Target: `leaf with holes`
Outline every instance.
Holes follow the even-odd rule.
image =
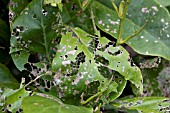
[[[58,9],[51,6],[43,6],[43,0],[35,0],[31,2],[30,2],[23,11],[16,19],[12,24],[11,29],[12,29],[11,38],[11,43],[10,52],[14,61],[15,65],[20,69],[18,70],[23,70],[24,68],[24,64],[27,63],[30,51],[33,52],[38,52],[41,54],[45,54],[46,57],[49,61],[50,59],[50,50],[53,46],[55,42],[55,40],[59,33],[57,34],[60,30],[59,26],[61,26],[61,23],[57,20],[58,16],[59,18]],[[22,59],[21,61],[17,60],[18,59]]]
[[[107,62],[107,64],[103,64],[100,60],[99,64],[100,66],[104,66],[108,68],[109,69],[114,70],[118,72],[126,78],[124,79],[131,81],[131,83],[136,85],[136,87],[138,87],[140,91],[139,90],[140,94],[143,90],[142,81],[142,76],[140,70],[131,60],[128,53],[122,46],[114,47],[114,45],[112,44],[109,45],[109,41],[111,43],[107,38],[103,37],[99,37],[98,44],[98,45],[95,51],[95,59],[99,58],[97,57],[104,59],[105,63]],[[86,40],[88,40],[87,35],[88,37],[88,34],[84,32],[80,29],[76,29],[74,30],[76,34],[85,45],[88,46],[88,43],[91,42]],[[106,48],[103,48],[104,47]]]
[[[44,4],[47,5],[45,4],[50,4],[50,5],[55,7],[58,6],[58,7],[62,12],[62,0],[44,0]]]
[[[0,87],[2,88],[6,87],[10,88],[14,88],[14,89],[19,87],[19,83],[18,82],[12,75],[8,68],[4,65],[0,63]]]
[[[87,89],[87,87],[90,87],[90,83],[97,81],[101,82],[98,91],[101,91],[105,84],[108,84],[109,80],[110,79],[112,75],[108,79],[102,76],[98,70],[98,66],[95,62],[94,58],[95,56],[94,55],[85,45],[90,42],[93,41],[92,38],[88,37],[86,39],[88,40],[84,41],[80,39],[84,39],[86,38],[75,37],[77,36],[72,36],[71,32],[64,35],[63,35],[57,52],[55,57],[53,61],[53,70],[56,74],[55,73],[54,80],[56,81],[56,85],[59,85],[60,90],[59,95],[59,97],[69,97],[73,98],[74,96],[76,99],[76,95],[79,95],[77,100],[79,100],[79,96],[84,92],[85,93]],[[111,82],[108,87],[109,87],[109,92],[117,92],[117,83],[115,82]],[[89,94],[85,95],[89,97]]]
[[[76,0],[70,0],[72,1],[68,1],[68,3],[64,3],[63,5],[63,9],[62,14],[61,13],[63,19],[63,23],[64,23],[70,26],[75,27],[79,27],[87,32],[91,34],[93,34],[93,26],[92,22],[90,18],[90,15],[88,11],[82,11],[84,8],[88,6],[88,5],[84,6],[84,7],[82,6],[83,9],[81,9],[80,3]],[[89,4],[89,0],[88,1],[87,5],[88,4]]]
[[[5,97],[4,103],[3,107],[7,110],[11,112],[16,112],[21,111],[18,109],[22,109],[21,103],[22,103],[23,98],[29,96],[30,92],[31,91],[27,91],[23,88],[15,90],[10,89],[6,89],[1,97]]]
[[[29,0],[22,0],[22,2],[19,0],[10,0],[9,5],[9,22],[14,22],[14,21],[20,14],[24,9],[29,2]]]
[[[150,20],[149,21],[143,31],[139,34],[127,42],[127,44],[131,47],[137,52],[141,54],[148,55],[156,56],[160,56],[166,59],[170,60],[170,35],[169,33],[170,29],[169,25],[170,19],[170,17],[167,11],[153,0],[149,0],[151,1],[149,3],[148,0],[138,1],[132,0],[130,7],[129,5],[129,10],[127,16],[127,18],[124,24],[123,34],[122,35],[123,39],[124,39],[130,36],[146,22],[146,20]],[[120,20],[118,16],[114,10],[111,10],[114,8],[109,8],[102,4],[96,1],[93,1],[92,6],[95,18],[95,22],[98,27],[105,32],[116,38],[117,38]],[[156,52],[155,50],[156,47]]]
[[[47,95],[43,94],[46,96],[32,96],[24,98],[22,104],[24,113],[48,113],[46,112],[51,113],[93,113],[93,109],[91,108],[87,108],[80,106],[75,106],[62,103],[60,100],[55,97],[49,96],[51,95]]]
[[[130,109],[131,110],[136,110],[140,113],[142,112],[143,113],[165,113],[170,111],[170,98],[160,97],[141,97],[139,98],[134,98],[126,99],[122,99],[114,101],[112,105],[117,108],[121,109],[122,110]]]

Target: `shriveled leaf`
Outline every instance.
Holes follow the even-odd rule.
[[[46,95],[44,97],[40,96],[32,96],[24,98],[22,104],[24,113],[48,113],[46,112],[51,113],[93,113],[93,109],[91,108],[87,108],[79,106],[68,105],[63,103],[58,99],[54,97]]]
[[[59,34],[56,33],[60,31],[59,25],[60,27],[61,23],[62,22],[59,23],[58,19],[57,19],[59,15],[58,13],[58,9],[55,8],[51,6],[43,6],[43,0],[35,0],[31,2],[30,2],[23,12],[20,14],[12,24],[11,29],[12,29],[11,38],[11,45],[10,52],[12,55],[12,57],[16,66],[21,70],[25,69],[24,68],[23,66],[27,61],[29,56],[29,52],[38,52],[44,54],[50,60],[49,55],[50,57],[50,52],[49,54],[50,49],[55,41],[52,39],[56,39],[56,38]],[[18,60],[17,59],[18,59],[22,59],[21,62]],[[16,60],[16,57],[14,56],[18,56]]]
[[[165,113],[170,111],[170,107],[169,106],[170,102],[170,98],[160,97],[140,97],[138,98],[122,99],[116,101],[112,104],[113,106],[122,110],[130,109],[131,110],[136,110],[140,113]]]
[[[4,87],[9,88],[13,88],[14,89],[19,87],[19,83],[18,82],[13,76],[9,70],[6,66],[0,63],[0,87],[2,88],[6,88]]]
[[[147,55],[160,56],[166,59],[170,59],[170,35],[169,33],[170,29],[169,27],[170,17],[167,11],[153,0],[147,1],[149,0],[144,0],[139,2],[135,0],[132,0],[130,7],[129,5],[129,10],[127,16],[127,18],[124,24],[124,29],[122,34],[122,38],[124,39],[131,35],[143,25],[146,21],[146,20],[150,20],[149,21],[143,31],[139,34],[127,42],[128,45],[132,47],[135,51],[141,54]],[[95,22],[100,29],[114,37],[117,38],[120,19],[114,10],[105,6],[98,2],[97,1],[93,1],[92,6],[95,17]],[[156,52],[155,50],[156,47]]]

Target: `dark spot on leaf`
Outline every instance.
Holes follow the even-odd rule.
[[[65,58],[68,58],[68,55],[65,55]]]
[[[35,13],[33,16],[33,19],[37,19],[37,15]]]
[[[131,102],[130,101],[129,106],[132,106],[134,104]]]
[[[21,52],[17,51],[17,55],[20,55],[20,53]]]
[[[114,56],[119,55],[123,53],[121,52],[123,51],[119,50],[112,55],[116,55]]]
[[[47,11],[43,10],[42,11],[43,15],[46,16],[47,15]]]
[[[8,104],[7,107],[11,107],[11,104]]]
[[[119,80],[119,83],[122,83],[122,80]]]
[[[6,113],[13,113],[7,109],[6,108]]]
[[[77,45],[74,49],[74,50],[78,50],[77,47]]]
[[[170,102],[170,98],[168,101],[168,99],[164,99],[166,100],[163,100],[163,102]]]
[[[119,77],[117,75],[113,77],[116,79]]]
[[[158,106],[161,106],[161,104],[158,104]]]
[[[91,63],[91,60],[88,61]]]
[[[23,110],[24,109],[19,109],[19,112],[22,112]]]
[[[143,93],[146,94],[147,92],[147,90],[144,90]]]
[[[45,92],[49,92],[49,89],[48,88],[44,88]]]
[[[77,10],[77,6],[76,3],[73,3],[71,8],[73,11]]]
[[[1,110],[3,111],[1,112],[5,112],[6,108],[3,107]]]

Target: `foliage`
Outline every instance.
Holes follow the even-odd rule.
[[[169,97],[170,93],[169,84],[170,79],[169,75],[170,59],[170,18],[168,6],[170,6],[169,1],[155,0],[144,0],[140,1],[132,0],[109,0],[105,1],[101,0],[21,0],[10,0],[9,2],[9,23],[0,18],[0,22],[0,56],[0,107],[3,112],[45,113],[47,112],[51,113],[55,112],[60,113],[100,113],[101,111],[122,112],[138,112],[149,113],[147,112],[161,113],[170,111],[170,101]],[[7,2],[3,1],[3,7],[7,6]],[[8,12],[5,8],[4,13]]]

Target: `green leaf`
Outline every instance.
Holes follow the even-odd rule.
[[[48,113],[46,112],[51,113],[93,113],[93,109],[91,108],[86,108],[81,106],[77,106],[69,105],[63,103],[58,99],[54,97],[48,95],[44,95],[44,97],[40,96],[32,96],[24,98],[22,104],[24,113]]]
[[[140,68],[142,68],[141,71],[144,79],[142,80],[144,80],[143,85],[144,87],[144,91],[143,96],[163,96],[163,93],[159,86],[158,81],[159,81],[158,78],[159,74],[163,69],[163,65],[165,65],[161,63],[162,64],[159,64],[160,62],[160,58],[156,58],[158,57],[154,58],[146,59],[143,58],[139,60],[138,58],[139,63],[140,61],[144,61],[141,63],[140,64]]]
[[[128,38],[126,37],[130,36],[146,22],[146,20],[149,20],[149,22],[141,33],[133,38],[126,43],[131,47],[137,52],[141,54],[148,55],[156,56],[160,56],[166,59],[170,60],[170,37],[169,39],[170,35],[169,33],[170,29],[169,27],[170,17],[166,9],[164,8],[159,6],[155,1],[151,0],[150,1],[144,0],[139,2],[134,0],[132,0],[131,4],[130,4],[128,13],[127,18],[124,24],[124,29],[122,35],[123,39]],[[117,34],[119,26],[119,18],[115,11],[107,7],[96,1],[93,1],[92,6],[95,17],[95,22],[98,27],[105,32],[109,34],[115,38],[117,38]],[[156,47],[156,52],[155,50]]]
[[[170,108],[169,106],[170,100],[170,98],[160,97],[142,97],[138,98],[134,98],[126,99],[121,99],[116,101],[112,104],[113,106],[122,110],[128,109],[131,110],[136,110],[140,113],[142,112],[143,113],[152,113],[150,112],[157,113],[162,113],[169,112]]]
[[[63,4],[63,10],[61,14],[62,15],[63,23],[72,27],[78,27],[91,34],[93,34],[93,26],[92,22],[90,18],[90,15],[88,11],[81,11],[85,8],[87,7],[85,6],[84,6],[82,10],[81,7],[77,1],[79,0],[72,0],[67,3]],[[88,0],[87,6],[89,5],[90,0]]]
[[[13,53],[11,54],[12,60],[13,58],[14,63],[19,70],[21,71],[25,69],[24,65],[28,62],[28,59],[30,54],[26,51],[19,51],[15,53]]]
[[[22,103],[23,98],[29,96],[30,92],[27,91],[23,88],[15,90],[7,89],[5,90],[2,96],[3,97],[7,98],[4,100],[4,107],[10,111],[13,112],[19,111],[17,110],[22,109],[21,103]]]
[[[157,1],[164,6],[169,6],[170,5],[170,1],[168,0],[155,0]]]
[[[47,5],[45,4],[50,4],[52,6],[58,6],[61,11],[62,11],[62,0],[44,0],[44,4]]]
[[[58,9],[55,8],[51,6],[43,6],[43,0],[35,0],[31,2],[30,2],[23,12],[20,14],[12,24],[11,29],[12,29],[11,38],[11,45],[10,52],[12,55],[12,57],[16,66],[21,70],[25,69],[24,68],[24,64],[27,63],[28,58],[29,56],[29,52],[36,52],[40,53],[45,54],[46,58],[48,58],[48,61],[50,61],[50,50],[54,42],[55,42],[54,39],[56,39],[59,33],[57,35],[57,33],[60,29],[58,24],[62,24],[60,23],[58,23],[57,19],[59,15],[58,13]],[[18,60],[21,59],[21,61]],[[55,31],[58,30],[57,32]]]
[[[13,88],[14,89],[19,87],[19,83],[18,82],[13,76],[9,70],[6,66],[0,63],[0,87],[2,88],[6,87],[7,88]]]
[[[60,45],[56,54],[55,58],[53,60],[53,71],[56,72],[55,78],[56,84],[60,86],[58,87],[62,90],[58,94],[62,97],[75,97],[75,95],[80,95],[84,92],[86,92],[88,85],[90,88],[90,83],[97,81],[101,82],[100,86],[98,90],[101,91],[103,87],[105,87],[112,75],[109,76],[109,80],[101,75],[97,68],[98,66],[95,62],[94,58],[94,54],[85,46],[92,41],[93,41],[92,38],[88,37],[84,38],[84,37],[78,37],[72,36],[72,33],[68,33],[67,35],[63,35],[61,39]],[[108,86],[109,88],[108,92],[117,92],[117,82],[113,82]],[[86,34],[87,33],[77,28],[79,31],[77,32],[83,32],[85,35],[83,36],[86,36]],[[69,76],[64,76],[64,75],[68,75]],[[88,96],[88,95],[89,94],[85,95]],[[79,39],[79,38],[80,38],[80,42]]]
[[[29,0],[22,0],[22,2],[19,0],[10,0],[9,7],[9,22],[13,22],[20,14],[24,9],[29,2]]]

